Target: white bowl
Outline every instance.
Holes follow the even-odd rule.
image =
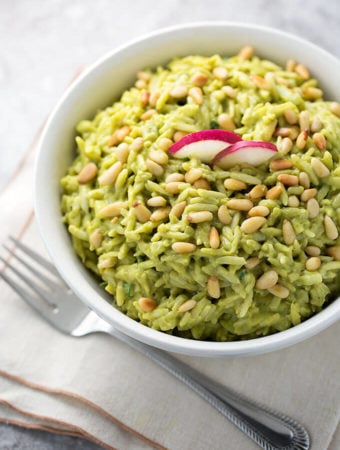
[[[273,29],[245,24],[218,22],[188,24],[166,29],[147,35],[109,53],[85,71],[65,93],[50,116],[45,128],[39,145],[35,176],[35,208],[40,230],[50,255],[61,275],[79,297],[92,309],[122,332],[153,346],[175,352],[196,356],[247,355],[260,354],[288,346],[303,340],[321,331],[336,321],[340,315],[340,297],[321,312],[297,326],[269,336],[239,342],[213,342],[192,340],[173,336],[147,327],[127,317],[108,302],[109,298],[90,273],[82,264],[74,252],[69,235],[61,220],[59,180],[64,174],[74,155],[74,144],[75,126],[81,119],[91,117],[97,110],[106,106],[134,82],[136,72],[142,68],[167,63],[172,57],[193,54],[210,55],[214,54],[233,55],[243,46],[250,44],[256,49],[256,54],[283,65],[287,59],[294,59],[306,65],[319,81],[327,98],[340,101],[339,84],[340,61],[322,49],[297,37]]]

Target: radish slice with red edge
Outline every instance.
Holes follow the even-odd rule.
[[[212,162],[213,165],[217,165],[223,169],[228,169],[237,165],[243,165],[258,166],[272,158],[278,151],[277,147],[273,143],[262,141],[257,141],[243,140],[225,148],[216,155]]]
[[[172,145],[169,149],[169,153],[178,158],[186,158],[195,157],[206,163],[210,163],[220,151],[241,140],[241,137],[235,133],[223,130],[215,129],[210,130],[205,130],[192,133],[187,135]]]

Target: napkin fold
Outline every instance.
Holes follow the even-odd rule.
[[[192,450],[252,450],[258,447],[201,398],[165,371],[124,344],[107,335],[99,334],[76,338],[63,335],[46,323],[0,279],[0,421],[58,433],[84,437],[107,449],[143,450],[147,449]],[[338,339],[340,328],[339,322],[315,337],[292,347],[261,356],[238,358],[207,358],[176,356],[180,359],[223,384],[257,401],[291,416],[302,423],[311,432],[312,450],[339,449],[339,435],[336,431],[339,420],[340,393],[339,376],[340,361]],[[15,177],[0,194],[0,242],[4,243],[9,234],[14,235],[46,256],[35,222],[32,210],[33,146]]]

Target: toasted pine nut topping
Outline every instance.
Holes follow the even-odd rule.
[[[186,218],[187,218],[188,222],[193,223],[199,223],[211,221],[213,218],[213,214],[209,211],[200,211],[196,212],[192,212],[188,214]]]
[[[213,298],[218,299],[220,296],[220,285],[219,281],[217,277],[213,275],[211,275],[208,280],[207,289],[209,296]]]
[[[168,162],[168,156],[164,151],[160,150],[152,150],[151,152],[150,150],[148,157],[152,160],[158,164],[162,165],[166,165]]]
[[[283,237],[283,239],[286,245],[290,245],[294,242],[296,237],[294,229],[290,221],[286,219],[284,219],[282,227]]]
[[[236,126],[233,119],[232,119],[230,115],[226,113],[223,113],[218,116],[217,121],[220,127],[224,129],[224,130],[231,131],[235,130]]]
[[[339,234],[337,227],[332,218],[327,215],[326,215],[324,219],[324,224],[325,232],[327,237],[332,240],[336,240],[338,238]]]
[[[159,148],[165,151],[169,149],[169,148],[173,143],[173,141],[171,139],[163,137],[162,139],[161,137],[157,143]]]
[[[126,125],[115,131],[108,142],[108,147],[116,145],[124,140],[126,136],[130,133],[130,127]]]
[[[149,105],[153,108],[156,107],[157,102],[160,96],[160,92],[158,91],[154,91],[150,93],[149,101]]]
[[[275,296],[279,297],[280,298],[287,298],[289,295],[290,291],[285,287],[279,284],[275,284],[275,285],[269,288],[268,289],[269,292]]]
[[[195,86],[203,87],[202,86],[208,81],[208,77],[206,74],[199,72],[197,72],[192,76],[191,81]]]
[[[187,135],[187,133],[182,131],[176,131],[173,136],[174,143],[175,142],[177,142],[185,136]]]
[[[207,180],[203,178],[200,178],[194,182],[193,185],[196,189],[204,189],[208,190],[210,189],[210,185],[208,181],[209,180]]]
[[[90,162],[83,167],[79,174],[77,178],[78,183],[81,184],[85,184],[91,181],[96,177],[97,173],[97,167],[94,163]]]
[[[314,117],[311,124],[311,131],[314,133],[321,131],[323,127],[321,120],[320,121],[319,117]]]
[[[185,176],[183,174],[174,172],[168,175],[165,180],[166,183],[175,182],[180,181],[181,182],[185,180]]]
[[[261,76],[255,75],[251,75],[250,78],[255,84],[259,89],[269,89],[269,86],[266,80]]]
[[[292,161],[284,159],[277,159],[271,161],[269,167],[270,165],[270,169],[274,171],[283,170],[289,169],[293,167],[293,165]]]
[[[145,88],[147,84],[144,80],[140,79],[135,82],[135,87],[139,89],[141,89]]]
[[[307,130],[303,130],[297,137],[296,141],[296,145],[299,150],[303,150],[305,147],[307,143],[308,139],[308,132]]]
[[[316,100],[322,97],[323,93],[321,89],[314,87],[306,87],[302,88],[302,95],[304,99],[312,101]]]
[[[335,115],[339,117],[340,117],[340,103],[334,102],[333,101],[330,105],[330,111]]]
[[[232,219],[232,218],[226,205],[221,205],[218,210],[218,217],[221,223],[228,225],[231,223]]]
[[[183,213],[186,206],[186,201],[183,201],[178,203],[173,206],[170,213],[174,215],[175,217],[179,218]]]
[[[302,201],[306,202],[310,199],[315,197],[317,193],[317,189],[315,188],[309,188],[311,189],[306,189],[301,195],[300,197]]]
[[[145,90],[142,90],[140,98],[141,102],[144,106],[148,104],[150,96],[150,92],[148,90],[144,89]]]
[[[247,184],[242,181],[235,179],[229,178],[231,179],[226,179],[224,182],[224,187],[228,190],[235,191],[244,190],[247,188]]]
[[[147,200],[147,205],[153,207],[160,207],[165,206],[167,202],[166,198],[165,198],[161,196],[154,196],[156,197],[151,197],[151,198]]]
[[[307,68],[302,64],[297,64],[294,70],[303,80],[307,80],[310,78],[310,74]]]
[[[309,214],[309,218],[312,219],[316,218],[319,214],[320,208],[318,201],[314,198],[312,198],[307,201],[307,210]]]
[[[290,132],[290,138],[292,141],[296,140],[298,136],[300,133],[300,129],[297,125],[293,125],[292,127],[291,125]]]
[[[228,85],[224,86],[221,89],[227,96],[231,98],[235,98],[237,95],[237,91],[232,87]]]
[[[185,181],[191,184],[192,184],[196,181],[201,178],[203,173],[201,168],[191,168],[185,175]]]
[[[265,217],[258,216],[254,216],[247,219],[243,221],[240,227],[241,231],[244,233],[248,234],[253,233],[261,228],[266,222],[266,221]]]
[[[222,67],[215,67],[212,72],[214,76],[218,79],[223,80],[227,78],[228,74],[226,68],[221,66]]]
[[[178,99],[186,97],[188,95],[188,91],[186,87],[181,85],[180,85],[173,87],[174,88],[170,91],[170,95],[174,98]]]
[[[329,247],[326,251],[326,253],[334,259],[334,260],[339,261],[340,261],[340,245],[338,246]]]
[[[249,46],[245,46],[240,50],[238,54],[238,58],[241,60],[247,60],[253,57],[254,51],[253,47]]]
[[[150,81],[151,75],[151,74],[144,71],[138,71],[137,74],[137,78],[141,80],[143,80],[147,82]]]
[[[170,194],[178,194],[183,188],[188,186],[188,184],[183,182],[176,181],[172,182],[166,183],[165,187],[166,191]]]
[[[246,196],[250,199],[257,199],[262,198],[266,195],[267,191],[267,187],[265,185],[261,184],[254,186],[249,193],[246,194]]]
[[[269,208],[263,205],[257,205],[259,206],[254,206],[253,208],[249,210],[248,215],[250,217],[258,216],[265,217],[269,215],[270,213],[270,212]]]
[[[101,186],[113,185],[122,169],[122,163],[119,161],[117,161],[99,177],[98,181]]]
[[[288,137],[291,136],[291,128],[285,127],[280,127],[276,129],[274,133],[274,136]]]
[[[304,172],[300,172],[299,177],[299,184],[305,188],[306,189],[308,189],[310,186],[310,180],[308,174]]]
[[[142,149],[144,145],[144,141],[142,137],[137,137],[130,145],[130,151],[137,151],[137,152],[141,150]]]
[[[227,204],[228,208],[236,210],[244,211],[248,211],[254,206],[252,201],[245,199],[231,199],[227,201]]]
[[[298,123],[298,116],[292,109],[288,109],[283,112],[283,115],[285,119],[290,125],[294,125]]]
[[[129,145],[124,142],[118,145],[116,152],[117,160],[121,162],[123,164],[127,161],[129,154]]]
[[[157,304],[154,299],[143,297],[138,300],[138,303],[141,309],[145,312],[150,312],[154,310],[156,308]]]
[[[189,89],[189,95],[193,100],[195,103],[201,105],[203,102],[203,93],[200,87],[196,86]]]
[[[151,214],[150,219],[153,222],[161,221],[167,219],[169,215],[171,208],[169,207],[163,207],[157,209]]]
[[[197,302],[195,300],[191,299],[189,300],[188,300],[184,303],[178,308],[178,312],[182,313],[187,312],[191,310],[196,306]]]
[[[217,231],[216,227],[211,227],[209,234],[209,243],[211,248],[215,249],[219,248],[220,244],[220,238],[218,230]]]
[[[103,236],[100,230],[101,229],[95,229],[91,234],[89,237],[89,241],[91,245],[95,248],[101,247],[100,246],[103,240]]]
[[[107,257],[107,258],[99,260],[97,266],[100,269],[104,269],[113,267],[116,263],[117,262],[117,258],[115,257]]]
[[[296,175],[286,174],[279,174],[277,178],[278,180],[279,181],[286,186],[296,186],[299,184],[299,180],[297,176]]]
[[[150,109],[148,110],[141,115],[140,118],[142,120],[149,120],[156,112],[156,110],[154,109]]]
[[[298,207],[300,203],[298,197],[294,195],[292,195],[288,197],[288,206],[291,207]]]
[[[306,260],[305,266],[308,271],[315,271],[319,269],[321,265],[321,261],[319,257],[312,257]]]
[[[109,204],[101,209],[98,213],[98,217],[100,218],[113,217],[117,217],[121,215],[121,211],[127,207],[127,202],[119,201],[117,201]]]
[[[245,264],[245,268],[246,268],[250,270],[257,266],[257,265],[261,263],[261,259],[257,257],[252,257],[248,259],[247,259]]]
[[[301,111],[299,115],[299,123],[301,131],[307,130],[308,132],[310,128],[310,116],[308,111]]]
[[[147,168],[153,175],[158,176],[162,175],[164,171],[164,169],[162,166],[151,159],[147,158],[149,159],[146,159],[146,166]]]
[[[290,60],[287,60],[286,65],[286,70],[289,71],[293,72],[294,71],[297,64],[298,63],[294,60],[292,59],[288,59]]]
[[[257,279],[255,286],[256,289],[262,290],[266,289],[271,288],[277,284],[278,280],[278,275],[276,271],[272,270],[265,272],[262,276]]]
[[[293,144],[292,140],[288,137],[285,137],[282,141],[280,145],[280,153],[284,154],[285,155],[289,153],[292,149],[293,148]]]
[[[267,191],[266,196],[267,199],[274,199],[272,200],[279,198],[282,193],[283,188],[279,185],[273,187]]]
[[[321,133],[318,132],[314,134],[312,138],[314,143],[318,149],[322,151],[326,149],[326,145],[327,145],[325,136]]]
[[[304,250],[307,255],[312,256],[320,256],[321,252],[320,248],[315,246],[307,246]]]
[[[311,161],[311,165],[316,175],[320,178],[322,178],[326,177],[330,175],[330,171],[318,158],[312,157]]]
[[[150,220],[151,212],[146,206],[139,202],[137,202],[133,205],[134,211],[134,213],[136,217],[139,222],[144,223]]]
[[[195,251],[196,249],[196,245],[191,243],[185,242],[177,242],[172,244],[172,250],[176,252],[177,253],[191,253]]]

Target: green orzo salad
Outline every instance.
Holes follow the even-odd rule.
[[[254,55],[252,47],[246,47],[233,57],[195,55],[173,59],[167,66],[138,72],[136,83],[111,105],[97,113],[94,118],[82,120],[77,127],[77,155],[62,181],[62,212],[76,251],[85,266],[97,275],[106,291],[112,294],[112,304],[130,317],[152,328],[187,338],[226,341],[254,338],[287,329],[315,314],[340,293],[340,103],[323,100],[323,92],[304,65],[289,60],[284,68]],[[246,141],[268,143],[276,150],[260,165],[236,157],[227,169],[211,159],[198,157],[200,153],[178,154],[171,151],[191,134],[210,129],[210,137],[223,130],[240,142]]]

